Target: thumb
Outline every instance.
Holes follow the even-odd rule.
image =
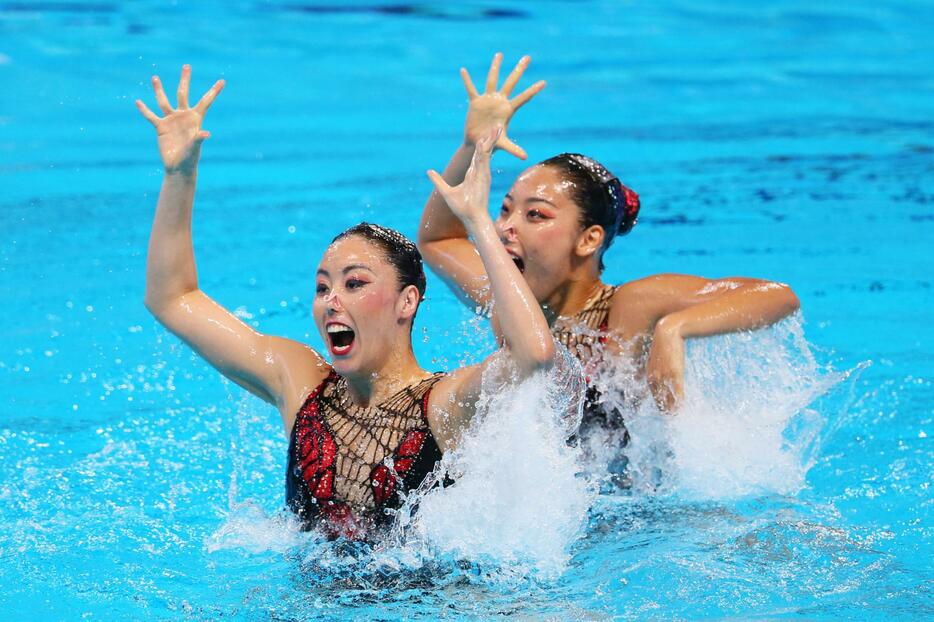
[[[496,125],[485,135],[480,138],[476,143],[476,152],[488,153],[492,153],[493,148],[497,143],[503,133],[503,125]]]
[[[439,173],[433,169],[426,172],[428,176],[434,185],[436,189],[442,196],[446,197],[451,190],[451,188]]]

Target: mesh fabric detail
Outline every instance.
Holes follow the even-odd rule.
[[[429,428],[426,417],[427,398],[431,389],[444,375],[438,374],[402,389],[381,403],[364,408],[353,403],[345,380],[333,371],[309,397],[297,415],[290,444],[287,478],[287,502],[306,522],[322,517],[336,535],[355,535],[385,518],[382,508],[399,506],[399,494],[417,486],[440,457],[440,452]]]
[[[600,354],[595,346],[604,341],[612,299],[617,287],[603,284],[600,289],[588,300],[583,309],[573,316],[558,318],[552,328],[552,334],[558,342],[567,347],[570,352],[580,360],[586,370],[596,355]]]

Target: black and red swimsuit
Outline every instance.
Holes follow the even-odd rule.
[[[427,419],[428,400],[432,388],[444,375],[438,374],[401,390],[380,404],[365,408],[354,405],[349,396],[345,380],[332,370],[326,379],[309,395],[297,414],[290,439],[286,477],[286,503],[304,522],[307,529],[319,528],[329,537],[366,538],[375,529],[385,526],[391,522],[390,510],[400,506],[405,495],[419,486],[441,458],[441,452],[430,430]]]

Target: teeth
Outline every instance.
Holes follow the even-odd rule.
[[[329,333],[348,332],[352,332],[352,329],[346,326],[338,324],[331,324],[326,327],[326,331]]]

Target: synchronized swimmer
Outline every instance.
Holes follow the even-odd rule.
[[[579,359],[589,379],[616,356],[634,362],[660,409],[674,411],[683,393],[685,339],[757,328],[772,324],[797,309],[799,301],[787,285],[749,278],[708,279],[690,275],[660,274],[614,286],[602,282],[603,255],[614,239],[635,227],[640,197],[597,161],[583,155],[564,153],[526,169],[513,183],[494,223],[489,214],[492,151],[499,148],[525,160],[526,154],[505,133],[514,113],[546,86],[542,80],[509,99],[531,60],[524,56],[498,89],[502,54],[496,54],[481,94],[464,68],[460,71],[470,99],[463,139],[443,174],[428,172],[435,187],[425,206],[418,232],[418,247],[396,231],[364,222],[341,233],[327,246],[317,269],[313,316],[331,361],[301,342],[257,332],[199,290],[191,233],[191,219],[201,145],[210,136],[202,127],[204,116],[225,84],[218,80],[195,106],[188,105],[190,66],[183,66],[176,107],[172,107],[157,76],[152,81],[161,117],[136,100],[141,114],[155,126],[165,172],[149,242],[145,304],[156,318],[222,374],[278,409],[289,439],[286,502],[305,524],[331,537],[372,538],[391,521],[390,512],[431,473],[444,452],[452,450],[476,413],[481,377],[493,359],[446,373],[429,373],[418,364],[411,345],[411,328],[426,287],[421,255],[464,301],[489,311],[499,345],[516,363],[520,379],[554,365],[559,343]],[[625,430],[625,413],[605,411],[593,382],[584,401],[584,428],[590,431]]]
[[[673,411],[683,394],[685,339],[760,328],[784,318],[799,307],[798,299],[787,285],[751,278],[710,279],[682,274],[659,274],[613,286],[602,282],[603,255],[617,236],[627,234],[635,225],[640,206],[639,196],[596,160],[579,154],[563,153],[522,171],[505,196],[495,223],[503,243],[544,312],[555,339],[579,358],[591,379],[614,357],[624,357],[632,362],[663,411]],[[417,241],[425,260],[469,306],[492,312],[493,329],[500,335],[505,311],[493,302],[488,275],[468,232],[436,191],[431,194],[424,208]],[[443,174],[447,183],[458,184],[464,177],[479,139],[498,126],[507,127],[514,113],[546,85],[540,81],[510,100],[510,96],[531,60],[525,55],[497,90],[502,54],[494,55],[483,93],[478,92],[465,68],[460,70],[469,99],[463,143],[454,153]],[[599,433],[604,429],[624,427],[624,413],[605,412],[595,386],[590,386],[582,428]],[[525,160],[525,152],[503,134],[495,147]]]
[[[141,114],[155,126],[165,172],[149,243],[145,304],[157,319],[225,376],[278,409],[290,441],[286,482],[287,504],[311,528],[317,528],[330,537],[373,538],[388,519],[387,509],[398,507],[405,493],[419,486],[445,451],[452,448],[475,414],[482,374],[493,359],[442,374],[426,372],[416,361],[411,344],[412,323],[427,286],[417,247],[398,232],[365,222],[338,235],[326,249],[317,269],[313,315],[318,330],[327,346],[331,362],[303,343],[255,331],[199,289],[191,235],[191,217],[201,145],[209,135],[202,127],[203,117],[224,85],[218,81],[193,108],[187,103],[191,68],[183,67],[176,108],[171,107],[157,76],[152,79],[162,118],[137,101]],[[452,188],[432,175],[449,208],[475,241],[491,284],[492,296],[504,315],[501,325],[504,342],[522,377],[550,366],[557,351],[543,313],[499,239],[488,210],[491,153],[496,134],[478,141],[463,182]]]

